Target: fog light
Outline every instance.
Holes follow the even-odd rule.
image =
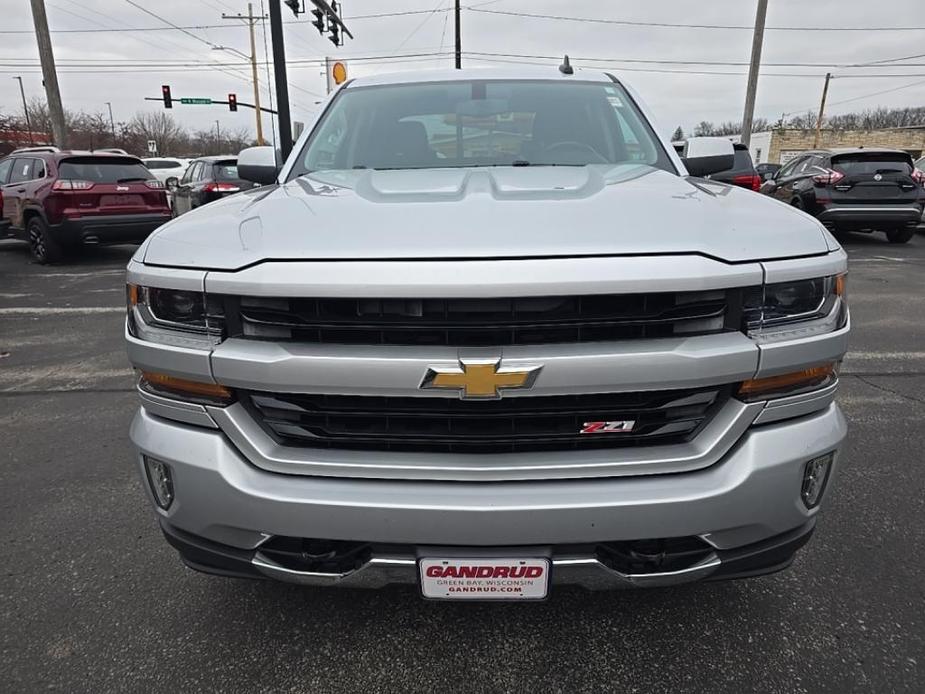
[[[801,490],[801,498],[807,508],[813,508],[818,505],[824,491],[834,458],[834,452],[808,461],[805,466]]]
[[[150,457],[144,456],[144,462],[147,476],[150,487],[157,503],[162,509],[167,510],[174,499],[174,490],[171,469],[167,463]]]

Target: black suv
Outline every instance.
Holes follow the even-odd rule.
[[[237,158],[233,156],[213,156],[196,159],[192,161],[181,179],[171,177],[166,180],[167,189],[173,194],[173,216],[178,216],[210,202],[254,187],[256,184],[244,180],[239,177],[237,169]]]
[[[778,170],[773,178],[762,185],[761,191],[799,208],[816,217],[832,231],[884,231],[890,243],[906,243],[914,236],[916,227],[922,218],[925,201],[925,173],[914,167],[912,157],[902,150],[855,148],[808,151],[802,153]]]
[[[712,180],[732,184],[759,192],[762,182],[761,178],[754,165],[747,146],[739,143],[734,143],[734,163],[732,168],[706,176]]]

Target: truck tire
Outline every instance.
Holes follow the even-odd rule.
[[[890,244],[904,244],[912,239],[916,232],[915,228],[909,227],[899,228],[890,230],[885,233]]]
[[[50,236],[47,226],[41,217],[33,216],[27,223],[27,233],[30,251],[35,261],[41,264],[59,263],[64,257],[63,247]]]

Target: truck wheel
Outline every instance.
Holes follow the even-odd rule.
[[[911,240],[915,234],[915,228],[898,228],[886,232],[886,235],[889,242],[893,244],[904,244]]]
[[[50,236],[46,223],[39,217],[32,217],[27,224],[27,233],[30,250],[33,257],[39,264],[46,264],[59,262],[64,258],[63,248]]]

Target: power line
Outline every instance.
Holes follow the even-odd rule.
[[[688,70],[664,68],[651,68],[616,66],[580,64],[577,59],[571,61],[574,67],[586,68],[596,70],[608,70],[616,72],[633,72],[663,74],[676,74],[714,76],[743,76],[748,74],[744,71],[696,70]],[[480,62],[551,67],[553,63],[534,60],[525,60],[474,56],[466,54],[468,60]],[[839,76],[839,79],[854,78],[889,78],[925,76],[925,73],[902,73],[904,74],[850,75]],[[797,73],[763,72],[761,77],[778,77],[819,79],[819,75],[814,73]]]
[[[739,61],[715,61],[625,58],[584,56],[575,56],[572,61],[619,63],[671,65],[695,65],[718,66],[748,66],[749,62]],[[849,64],[824,63],[784,62],[764,62],[761,67],[798,67],[831,68],[876,67],[873,65],[868,65],[861,66]],[[495,52],[466,52],[472,55],[551,60],[561,60],[561,56],[536,54],[503,53]],[[902,65],[884,65],[881,67],[925,67],[925,63],[907,63]]]
[[[925,84],[925,80],[921,80],[901,86],[864,95],[829,103],[830,106],[843,104],[868,98],[909,88],[920,85]]]
[[[173,25],[169,26],[85,29],[65,29],[51,30],[51,34],[86,33],[170,31],[219,29],[228,29],[229,25],[219,24],[198,24],[196,25]],[[390,12],[351,16],[351,21],[429,14],[435,13],[432,9],[415,10]],[[0,34],[4,35],[23,34],[31,34],[34,30],[26,29],[20,30],[0,30]],[[282,23],[287,26],[292,25],[311,26],[311,22],[300,20],[289,20]],[[449,12],[451,8],[437,9],[437,13]],[[61,8],[55,8],[65,12],[69,12]]]
[[[474,7],[467,7],[468,12],[517,17],[586,23],[631,26],[669,28],[714,29],[721,30],[753,30],[754,26],[742,25],[697,24],[622,20],[602,19],[499,10],[478,9]],[[767,31],[831,32],[854,31],[872,32],[881,31],[923,31],[925,27],[900,26],[888,27],[811,27],[789,26],[765,26]]]

